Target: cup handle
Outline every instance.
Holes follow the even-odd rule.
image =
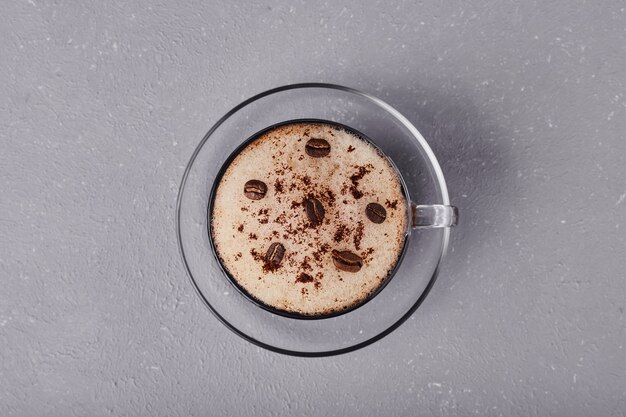
[[[457,207],[448,205],[418,205],[414,203],[411,203],[411,209],[412,213],[411,217],[412,223],[412,228],[433,228],[452,227],[457,225],[459,216]]]

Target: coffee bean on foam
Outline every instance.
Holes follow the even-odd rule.
[[[326,156],[330,154],[330,150],[331,148],[329,142],[323,139],[317,138],[313,138],[308,141],[305,146],[305,150],[308,155],[314,157],[322,157]]]
[[[267,185],[263,182],[259,180],[248,180],[244,186],[244,193],[246,197],[252,200],[259,200],[263,198],[267,192]]]
[[[266,253],[265,258],[266,265],[272,268],[275,268],[279,266],[285,253],[285,249],[283,245],[279,243],[272,243],[268,249]]]
[[[359,272],[363,264],[363,259],[357,255],[349,251],[342,251],[332,250],[332,258],[335,265],[338,269],[349,272]]]
[[[371,203],[366,206],[365,213],[368,219],[374,223],[379,224],[383,222],[386,218],[386,212],[385,208],[381,205],[377,203]]]
[[[286,124],[267,131],[247,145],[233,160],[219,180],[211,214],[211,233],[220,261],[234,281],[251,296],[269,307],[286,312],[312,316],[326,315],[358,305],[385,283],[397,263],[403,248],[408,218],[406,200],[402,191],[401,181],[392,165],[370,144],[352,132],[331,124],[306,122]],[[267,184],[273,184],[271,192]]]
[[[317,225],[321,224],[324,218],[325,214],[325,210],[323,205],[318,199],[312,198],[306,199],[305,206],[306,214],[313,225]]]

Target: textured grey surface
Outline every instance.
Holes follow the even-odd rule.
[[[626,413],[625,301],[626,297],[626,13],[623,1],[574,2],[434,1],[412,2],[264,2],[253,5],[200,2],[48,2],[32,0],[3,3],[0,19],[0,276],[0,416],[136,415],[432,415],[617,416]],[[431,294],[412,319],[381,342],[354,353],[326,359],[298,359],[262,351],[231,334],[200,303],[186,277],[177,250],[173,222],[176,193],[187,160],[209,126],[240,100],[270,87],[298,81],[336,82],[377,94],[405,113],[429,140],[447,175],[453,203],[461,209],[462,223],[453,233],[452,251]]]

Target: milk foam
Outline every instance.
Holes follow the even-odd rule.
[[[211,215],[211,231],[218,255],[223,265],[240,287],[257,300],[279,310],[306,315],[324,315],[348,308],[363,301],[386,281],[398,260],[403,248],[408,219],[407,204],[398,175],[392,165],[374,147],[351,132],[330,124],[314,123],[292,123],[270,130],[249,144],[232,162],[219,182]],[[363,258],[363,267],[357,272],[342,271],[334,265],[331,255],[332,250],[350,251]],[[304,202],[308,197],[321,200],[325,210],[324,220],[317,226],[312,225],[306,214]],[[305,145],[310,138],[326,139],[332,148],[328,156],[316,158],[306,154]],[[267,183],[267,194],[261,200],[252,200],[243,195],[244,184],[253,178]],[[278,268],[267,268],[263,259],[270,245],[275,242],[281,243],[286,251]],[[375,225],[365,214],[365,207],[373,201],[385,207],[387,216],[384,222]]]

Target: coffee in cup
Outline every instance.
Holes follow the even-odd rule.
[[[229,158],[215,184],[210,207],[210,238],[221,265],[234,284],[247,296],[265,308],[281,314],[321,318],[357,307],[375,295],[391,277],[404,249],[408,218],[408,205],[400,176],[390,160],[368,139],[351,128],[327,121],[293,121],[271,127],[253,136]]]

